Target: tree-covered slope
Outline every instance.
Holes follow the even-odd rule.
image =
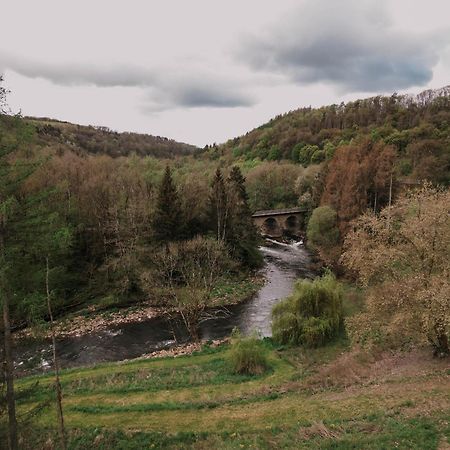
[[[45,147],[55,148],[59,151],[70,150],[80,153],[99,154],[104,154],[114,157],[136,154],[140,156],[153,156],[159,158],[171,158],[175,156],[193,154],[198,148],[194,146],[163,137],[129,132],[120,133],[104,127],[85,126],[46,118],[25,117],[24,120],[35,128],[35,142]],[[2,115],[0,119],[4,125],[13,118]]]
[[[406,95],[378,96],[346,103],[335,104],[318,108],[301,108],[276,117],[268,122],[242,136],[230,140],[220,147],[207,149],[210,153],[219,152],[219,154],[234,158],[270,160],[290,160],[304,165],[317,164],[332,158],[337,148],[353,143],[363,138],[393,146],[398,154],[398,166],[400,175],[414,179],[428,178],[434,181],[448,183],[450,168],[450,139],[449,135],[450,113],[450,86],[435,90],[427,90],[416,96]]]

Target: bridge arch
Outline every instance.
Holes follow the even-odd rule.
[[[278,235],[281,231],[277,220],[273,217],[269,217],[264,220],[263,225],[263,233],[264,233],[268,235]]]
[[[293,230],[297,229],[298,225],[298,221],[297,216],[293,215],[291,215],[287,217],[285,221],[285,226],[287,230]]]

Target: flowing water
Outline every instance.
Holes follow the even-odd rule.
[[[227,315],[204,321],[201,326],[201,334],[204,339],[216,339],[228,336],[236,326],[246,335],[255,331],[264,336],[271,336],[270,318],[273,305],[290,294],[297,278],[313,278],[316,274],[310,269],[311,263],[310,257],[301,242],[289,244],[268,240],[267,245],[261,248],[265,261],[265,267],[261,270],[267,281],[256,295],[242,304],[229,307]],[[109,329],[77,337],[64,338],[57,341],[57,351],[62,368],[69,367],[93,365],[97,363],[135,358],[147,353],[190,341],[186,331],[180,324],[174,330],[174,324],[168,322],[163,318],[155,318],[143,322],[118,325]],[[39,373],[51,369],[51,349],[49,342],[23,341],[17,345],[15,360],[18,371]]]

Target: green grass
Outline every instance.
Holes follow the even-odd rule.
[[[212,294],[215,302],[220,305],[235,304],[240,303],[248,299],[258,291],[264,283],[263,278],[251,278],[247,275],[242,275],[239,277],[233,277],[223,278],[219,280],[213,290]]]
[[[348,341],[343,337],[331,345],[315,350],[276,347],[268,340],[263,341],[262,347],[270,367],[268,372],[258,376],[234,375],[229,362],[230,347],[208,348],[191,356],[106,364],[88,369],[74,369],[62,371],[65,417],[71,449],[143,449],[147,448],[250,449],[298,448],[313,449],[383,449],[397,448],[436,449],[445,436],[449,439],[450,383],[445,368],[432,366],[400,378],[387,378],[375,383],[357,384],[349,390],[337,386],[311,390],[310,380],[318,375],[325,364],[331,364],[348,350]],[[20,399],[18,406],[20,416],[45,401],[51,402],[25,425],[21,421],[22,448],[38,449],[51,442],[58,444],[51,375],[24,378],[17,382],[18,390],[24,390],[36,384],[32,394]]]

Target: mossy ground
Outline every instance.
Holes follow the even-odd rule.
[[[448,361],[434,360],[425,353],[394,355],[366,356],[349,351],[347,341],[343,340],[318,350],[286,349],[277,348],[268,340],[263,344],[271,367],[265,374],[253,377],[233,374],[228,363],[229,346],[209,348],[191,356],[100,365],[94,368],[66,370],[62,374],[65,418],[69,437],[69,448],[75,449],[216,448],[234,449],[251,448],[258,449],[281,448],[360,449],[400,448],[434,449],[450,441],[450,375]],[[23,378],[17,384],[19,391],[38,383],[27,398],[19,401],[19,415],[46,401],[51,401],[21,429],[21,448],[58,448],[58,436],[56,430],[56,414],[52,400],[52,375]]]

